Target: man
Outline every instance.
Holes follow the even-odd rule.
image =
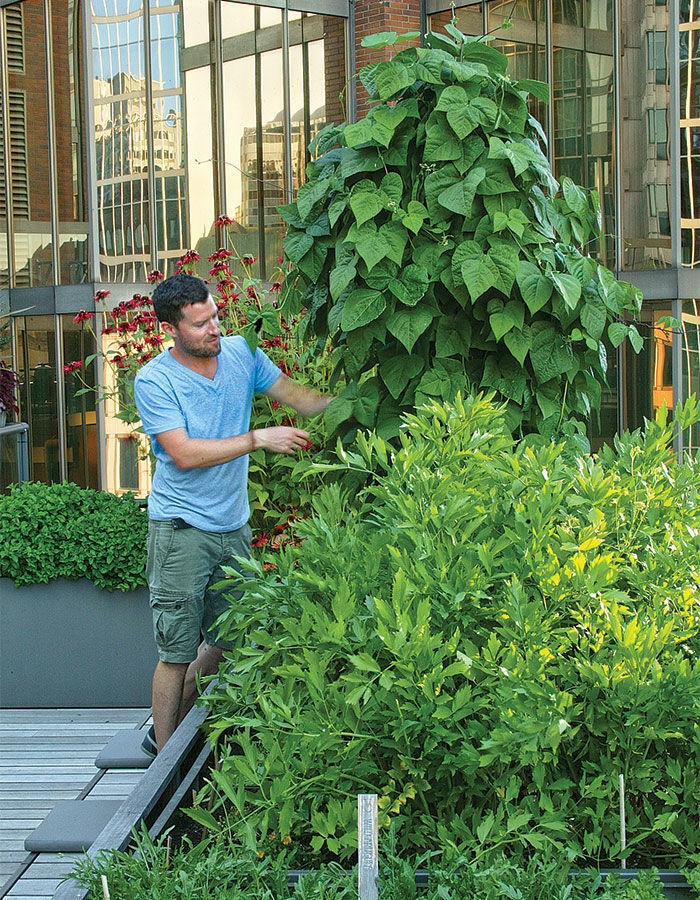
[[[219,639],[213,623],[228,605],[223,592],[211,586],[225,577],[220,566],[233,564],[233,557],[249,555],[251,535],[247,493],[248,453],[260,448],[291,455],[307,444],[309,433],[294,427],[273,427],[249,431],[253,393],[261,392],[309,417],[321,413],[332,398],[291,381],[259,348],[254,355],[241,336],[221,337],[216,305],[202,279],[178,273],[159,284],[153,294],[154,310],[163,332],[173,340],[173,346],[142,367],[135,380],[135,398],[144,429],[150,437],[157,464],[148,504],[149,522],[147,574],[159,660],[153,679],[153,716],[156,747],[161,750],[196,698],[196,675],[214,674],[228,644]]]

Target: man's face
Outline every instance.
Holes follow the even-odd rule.
[[[199,358],[209,358],[217,356],[221,351],[218,311],[210,294],[205,301],[187,305],[182,308],[182,317],[177,325],[168,327],[166,332],[172,336],[178,349],[191,356]]]

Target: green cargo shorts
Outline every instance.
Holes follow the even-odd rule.
[[[230,587],[212,588],[216,583],[227,577],[220,566],[224,565],[240,569],[234,557],[249,557],[252,533],[248,523],[235,531],[220,533],[206,532],[194,527],[175,529],[170,521],[149,520],[147,544],[147,575],[153,619],[154,633],[160,660],[173,663],[189,663],[196,658],[198,647],[202,639],[210,645],[230,650],[231,644],[219,638],[214,622],[229,606]]]

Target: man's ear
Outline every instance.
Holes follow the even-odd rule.
[[[175,327],[169,322],[161,321],[159,324],[161,331],[169,337],[174,338],[175,331]]]

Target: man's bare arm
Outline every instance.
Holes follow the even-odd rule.
[[[322,413],[334,397],[328,394],[322,394],[315,390],[299,384],[295,382],[283,373],[264,393],[272,399],[290,406],[304,416],[312,416]]]
[[[253,430],[240,435],[220,439],[190,438],[184,428],[175,429],[156,435],[158,441],[180,470],[210,467],[230,461],[258,449],[264,449],[283,454],[292,455],[307,444],[311,438],[307,432],[293,427],[278,426],[269,428]]]

